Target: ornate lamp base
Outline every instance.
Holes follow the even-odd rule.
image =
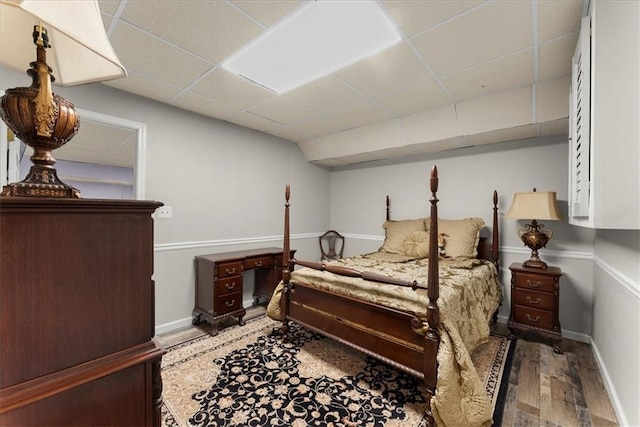
[[[3,187],[1,196],[24,196],[74,198],[80,198],[80,191],[77,189],[63,182],[58,178],[56,170],[52,168],[39,165],[33,165],[25,179],[22,181],[10,184]]]

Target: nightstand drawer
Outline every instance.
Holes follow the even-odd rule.
[[[554,306],[554,301],[555,297],[553,293],[540,292],[525,290],[518,290],[513,296],[515,305],[526,306],[539,309],[546,310],[553,310]]]
[[[218,296],[215,301],[215,308],[214,308],[216,315],[220,315],[237,310],[242,309],[242,292],[237,292],[235,293],[227,294]]]
[[[513,313],[513,317],[517,323],[518,322],[528,325],[546,329],[553,329],[553,319],[552,312],[524,306],[515,305],[515,313]]]
[[[243,276],[235,276],[232,277],[221,279],[216,283],[216,295],[223,295],[236,292],[242,292]]]
[[[533,290],[545,292],[554,292],[555,280],[553,276],[549,276],[533,274],[523,272],[514,276],[513,278],[515,286],[520,288]]]
[[[234,262],[225,263],[221,263],[216,266],[217,272],[216,277],[220,278],[232,276],[241,275],[243,271],[243,261],[236,261]]]
[[[247,258],[244,262],[244,268],[246,269],[265,268],[273,266],[273,256],[268,256],[266,257],[257,257]]]

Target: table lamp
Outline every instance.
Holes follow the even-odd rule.
[[[79,130],[79,118],[72,103],[52,92],[51,86],[54,81],[61,86],[71,86],[114,79],[126,76],[126,72],[112,49],[101,18],[97,0],[68,1],[60,0],[0,0],[0,61],[3,65],[18,70],[24,70],[28,63],[31,68],[26,72],[32,79],[32,86],[7,89],[0,103],[0,115],[11,131],[34,151],[31,160],[33,164],[26,178],[21,182],[9,184],[3,188],[1,196],[81,197],[78,190],[62,182],[57,176],[52,151],[67,143]],[[32,41],[35,45],[35,62],[33,48]],[[48,47],[52,54],[47,58]]]
[[[543,230],[545,226],[542,224],[538,224],[537,220],[560,220],[562,218],[557,205],[556,192],[537,192],[535,187],[532,192],[515,193],[511,206],[505,217],[513,219],[522,219],[531,220],[531,223],[526,224],[526,228],[518,231],[518,235],[526,246],[532,250],[530,259],[524,262],[522,266],[533,268],[546,269],[548,265],[539,258],[538,251],[540,248],[545,247],[552,237],[553,231],[550,229]]]

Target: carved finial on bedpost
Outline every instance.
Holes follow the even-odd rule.
[[[498,194],[496,190],[494,190],[493,197],[493,218],[492,241],[492,261],[498,270],[499,267],[499,232],[498,209]]]
[[[386,220],[389,221],[390,219],[390,199],[388,194],[386,197]]]
[[[285,213],[284,226],[283,259],[283,279],[285,284],[289,284],[290,268],[290,227],[289,212],[290,202],[289,204],[290,196],[290,185],[286,183],[285,194]]]
[[[289,294],[290,290],[289,286],[290,278],[291,265],[290,254],[290,232],[289,209],[290,205],[289,201],[290,197],[290,185],[286,183],[285,192],[285,207],[283,253],[282,280],[284,284],[283,292],[280,303],[282,318],[282,323],[281,330],[284,337],[286,337],[289,329],[287,317],[289,304],[288,303]]]
[[[426,314],[428,325],[425,337],[425,341],[430,341],[425,344],[425,368],[424,372],[426,385],[428,390],[428,408],[427,413],[429,425],[435,425],[433,415],[430,409],[431,399],[435,395],[437,379],[437,366],[436,357],[439,345],[438,324],[439,326],[439,309],[437,303],[439,296],[438,242],[438,217],[437,204],[438,176],[437,167],[434,165],[431,171],[430,183],[431,193],[430,204],[431,202],[430,218],[429,253],[432,254],[429,258],[428,263],[428,273],[427,284],[429,301]]]

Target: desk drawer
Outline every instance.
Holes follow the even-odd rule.
[[[265,256],[261,257],[253,257],[245,259],[244,264],[244,269],[246,270],[250,269],[263,268],[267,268],[273,266],[274,260],[272,256]]]
[[[240,259],[239,261],[235,261],[226,263],[221,263],[215,266],[217,270],[216,275],[219,279],[220,278],[232,276],[241,275],[243,271],[243,263]]]
[[[514,301],[516,305],[520,305],[544,310],[552,310],[554,305],[554,294],[550,293],[532,291],[524,290],[516,290],[514,297]]]
[[[214,310],[216,315],[220,315],[234,311],[242,308],[242,292],[236,292],[218,296],[215,300],[215,305]]]
[[[216,295],[220,296],[231,293],[238,292],[242,292],[243,278],[242,276],[235,276],[221,279],[216,282]]]
[[[514,285],[520,288],[533,290],[545,292],[553,292],[555,285],[555,281],[553,276],[536,275],[534,274],[520,273],[514,277]]]
[[[516,305],[515,310],[514,319],[518,322],[524,324],[546,329],[553,329],[553,317],[551,312],[537,309],[529,307]]]

